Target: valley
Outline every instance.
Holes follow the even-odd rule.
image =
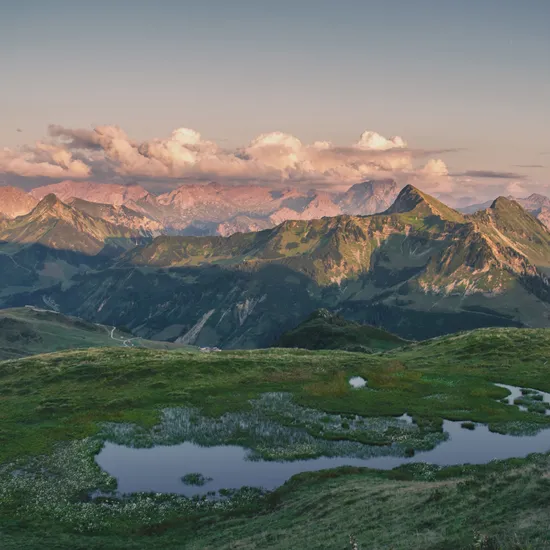
[[[550,231],[514,201],[499,197],[487,210],[465,216],[413,187],[407,185],[387,211],[369,216],[340,216],[311,220],[291,220],[264,231],[234,234],[227,237],[147,236],[86,214],[48,194],[31,213],[6,224],[0,231],[0,262],[4,270],[0,292],[1,307],[44,306],[45,301],[56,304],[60,312],[105,325],[123,325],[142,338],[230,349],[268,347],[319,308],[329,308],[348,320],[373,325],[407,339],[417,340],[483,326],[549,327],[549,298],[547,274],[550,262]]]

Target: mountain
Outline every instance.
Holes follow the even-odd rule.
[[[5,242],[32,245],[41,245],[50,249],[80,252],[90,255],[96,255],[107,247],[118,247],[127,248],[134,245],[133,240],[141,235],[138,231],[131,231],[124,227],[115,225],[100,218],[96,218],[61,201],[53,194],[49,194],[41,200],[31,212],[18,218],[0,228],[0,240]]]
[[[19,188],[7,186],[0,186],[0,217],[8,218],[11,219],[28,213],[35,207],[38,201]]]
[[[373,214],[387,210],[394,202],[400,190],[398,185],[393,179],[382,179],[380,180],[372,180],[353,185],[350,189],[339,198],[338,204],[344,213],[355,215],[368,215]]]
[[[11,220],[0,220],[0,300],[22,290],[40,292],[55,285],[70,285],[74,279],[86,272],[106,265],[123,252],[147,240],[142,231],[129,229],[92,216],[60,201],[55,195],[47,195],[30,213]],[[58,308],[45,294],[41,294],[41,298],[34,305]]]
[[[550,198],[546,197],[546,196],[534,193],[527,197],[522,199],[515,199],[521,206],[534,215],[544,224],[548,227],[550,227]]]
[[[509,195],[507,198],[516,202],[542,222],[545,226],[550,228],[550,198],[540,194],[534,193],[529,196],[524,198],[516,198]],[[470,214],[487,209],[491,205],[493,201],[488,201],[484,203],[475,204],[459,209],[461,213]]]
[[[66,201],[72,198],[79,198],[87,201],[118,206],[126,203],[130,201],[137,201],[146,198],[149,194],[146,190],[137,185],[101,184],[84,181],[69,181],[38,187],[30,191],[30,195],[36,199],[41,200],[50,194],[54,194],[62,201]]]
[[[325,309],[321,309],[316,311],[294,329],[283,334],[277,343],[278,347],[314,349],[339,349],[349,351],[360,351],[367,352],[387,350],[402,346],[408,342],[388,332],[378,328],[350,321]]]
[[[20,255],[5,259],[4,287],[0,287],[0,307],[54,304],[59,311],[108,325],[126,325],[140,337],[227,348],[269,347],[319,308],[335,310],[345,319],[382,328],[407,339],[420,339],[482,326],[549,327],[550,287],[548,281],[550,257],[550,234],[543,224],[513,201],[500,197],[485,211],[465,216],[412,186],[406,186],[386,212],[369,216],[342,215],[312,220],[288,220],[275,227],[252,233],[237,233],[227,236],[161,236],[110,257],[102,255],[101,264],[88,265],[98,256],[67,260],[72,267],[65,269],[63,277],[46,279],[43,269],[38,282],[14,266],[13,261],[36,273]]]
[[[104,220],[114,225],[121,226],[133,230],[138,234],[146,236],[158,236],[164,232],[164,228],[162,224],[154,219],[142,213],[132,209],[124,205],[119,206],[86,201],[82,199],[73,198],[66,201],[70,206],[95,218]]]
[[[141,347],[157,349],[182,349],[182,345],[150,341],[137,338],[122,329],[92,323],[51,311],[29,307],[0,310],[0,360],[11,359],[42,353],[47,353],[78,348],[105,347]]]
[[[343,214],[366,215],[385,210],[397,196],[398,186],[394,180],[373,180],[352,186],[346,193],[341,194],[310,190],[301,190],[289,188],[278,190],[256,185],[222,185],[215,183],[200,185],[186,184],[170,192],[155,196],[138,186],[128,186],[69,181],[37,188],[32,191],[28,200],[42,199],[47,195],[53,193],[61,200],[107,221],[133,229],[141,227],[149,234],[189,235],[193,236],[216,235],[228,236],[233,233],[255,231],[273,227],[287,220],[306,220]],[[94,203],[105,205],[101,209],[92,207]],[[132,210],[130,214],[123,207]],[[139,220],[136,213],[142,216]]]

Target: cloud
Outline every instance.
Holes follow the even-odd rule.
[[[91,173],[89,166],[81,160],[73,158],[72,153],[61,146],[41,142],[37,142],[33,148],[25,148],[15,151],[8,149],[0,150],[0,173],[29,177],[66,178],[70,177],[77,178],[87,178]]]
[[[116,126],[99,126],[91,130],[66,128],[58,125],[50,125],[47,131],[55,144],[69,151],[78,151],[87,155],[91,163],[93,154],[95,159],[94,172],[100,171],[105,173],[109,170],[121,176],[164,180],[179,179],[245,181],[254,181],[267,183],[306,182],[311,185],[342,185],[353,183],[381,172],[388,173],[410,171],[414,169],[413,160],[424,153],[408,149],[406,142],[399,136],[387,138],[374,131],[364,131],[355,143],[346,147],[338,147],[327,141],[318,141],[311,144],[305,144],[295,136],[279,131],[261,134],[244,147],[232,150],[220,148],[215,142],[206,140],[195,130],[184,128],[176,129],[168,138],[137,142],[129,138],[123,130]],[[97,153],[102,155],[105,166],[101,167]]]
[[[422,168],[421,168],[420,172],[425,174],[429,176],[448,176],[449,173],[445,162],[440,159],[432,159]]]
[[[133,139],[119,126],[105,125],[89,129],[49,125],[48,138],[30,147],[0,151],[0,175],[21,178],[48,178],[52,180],[79,179],[125,183],[139,183],[156,192],[165,192],[186,182],[217,181],[221,183],[251,183],[269,186],[305,186],[336,191],[347,189],[351,185],[367,179],[393,178],[400,184],[412,183],[430,193],[445,197],[482,196],[494,193],[494,183],[503,187],[503,180],[523,180],[525,176],[508,172],[474,170],[453,174],[439,156],[457,149],[430,150],[413,148],[400,136],[386,137],[372,130],[363,131],[353,143],[343,146],[324,139],[306,144],[296,136],[280,131],[262,133],[240,148],[228,148],[204,137],[195,130],[184,127],[177,128],[169,136],[141,141]]]
[[[538,164],[518,164],[514,167],[530,169],[540,168],[544,168],[544,165]]]
[[[512,172],[503,172],[487,170],[470,170],[462,173],[454,174],[456,176],[460,176],[477,178],[500,179],[510,179],[521,180],[527,177],[525,175]]]

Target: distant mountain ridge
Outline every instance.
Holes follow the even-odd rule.
[[[516,202],[500,196],[484,211],[466,216],[410,185],[402,189],[393,204],[383,212],[368,216],[340,215],[311,220],[288,220],[262,231],[221,236],[164,236],[128,240],[120,227],[92,217],[47,196],[29,216],[1,223],[5,245],[0,243],[0,307],[53,304],[61,312],[108,325],[125,325],[141,337],[225,348],[244,348],[268,346],[320,308],[333,310],[347,320],[385,329],[405,339],[419,339],[481,326],[519,326],[550,327],[550,231]],[[69,228],[83,244],[88,230],[97,231],[93,247],[57,248],[40,229],[58,215],[60,228]],[[114,250],[108,243],[119,238],[124,245]],[[40,248],[24,237],[39,235]]]
[[[26,214],[34,208],[38,202],[34,197],[26,193],[22,190],[16,187],[0,186],[0,217],[12,219],[18,216]]]
[[[119,246],[123,248],[131,248],[136,244],[132,241],[141,236],[140,231],[132,231],[123,225],[116,225],[98,217],[94,217],[61,201],[53,194],[48,194],[29,213],[18,217],[0,227],[0,240],[21,245],[41,245],[51,249],[80,252],[91,255],[98,254],[108,244]]]
[[[276,190],[256,185],[186,184],[170,192],[156,196],[137,185],[104,184],[68,181],[36,188],[26,195],[21,189],[9,192],[14,196],[11,202],[19,204],[0,211],[6,217],[10,218],[27,213],[49,194],[54,194],[61,200],[107,221],[133,229],[140,227],[149,234],[218,235],[227,236],[236,232],[247,232],[270,228],[290,219],[306,220],[343,214],[368,215],[388,209],[401,189],[393,179],[367,181],[357,184],[344,193],[333,193],[311,190],[288,189]],[[103,204],[102,209],[90,205]],[[122,211],[123,207],[132,210],[128,212]]]
[[[550,198],[540,194],[534,193],[529,196],[524,198],[517,198],[509,195],[507,198],[516,202],[542,222],[545,226],[550,228]],[[490,206],[493,201],[488,201],[484,203],[474,204],[458,209],[461,212],[465,214],[472,214],[479,211],[484,210]]]

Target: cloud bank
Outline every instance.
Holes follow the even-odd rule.
[[[345,147],[335,145],[327,140],[306,144],[294,136],[281,132],[272,132],[259,135],[243,148],[225,149],[214,142],[203,138],[197,131],[186,128],[177,129],[167,138],[139,142],[132,139],[120,127],[107,125],[88,130],[51,125],[48,130],[49,137],[33,146],[17,150],[5,150],[0,153],[0,172],[26,177],[71,178],[86,178],[109,173],[128,178],[142,178],[154,180],[185,180],[252,181],[264,183],[285,182],[305,182],[312,185],[335,185],[350,184],[380,173],[414,173],[416,158],[427,156],[429,152],[410,149],[404,139],[398,136],[387,138],[374,131],[364,131],[355,143]],[[441,166],[442,161],[432,160],[427,170],[433,172],[432,166]],[[446,169],[438,169],[440,173],[446,173]]]
[[[374,131],[364,131],[354,143],[346,146],[336,145],[329,141],[318,141],[308,144],[290,134],[278,131],[261,134],[244,147],[229,149],[203,137],[195,130],[183,127],[175,130],[167,138],[136,141],[118,126],[108,125],[87,129],[50,125],[45,139],[27,147],[0,150],[0,173],[17,178],[62,180],[67,179],[136,183],[140,183],[156,191],[167,191],[185,182],[216,181],[223,183],[252,183],[272,186],[305,185],[313,187],[341,190],[366,179],[394,177],[399,183],[412,183],[431,193],[448,198],[470,195],[477,197],[481,194],[479,186],[484,184],[488,193],[494,193],[493,179],[510,187],[514,179],[518,184],[526,178],[516,173],[472,170],[450,175],[446,163],[437,156],[451,150],[428,150],[414,149],[400,136],[386,137]]]

